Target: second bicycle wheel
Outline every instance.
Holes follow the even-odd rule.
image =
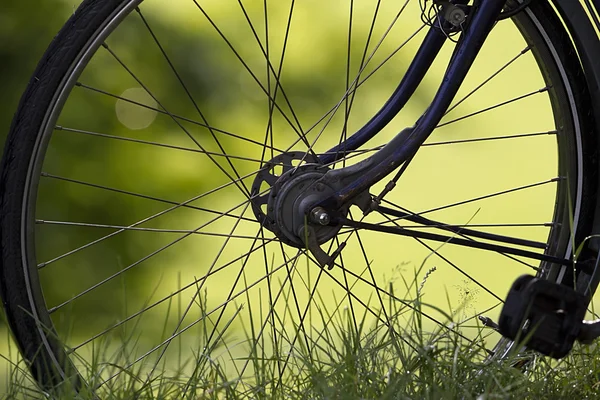
[[[319,157],[365,124],[383,105],[402,78],[429,27],[427,10],[420,1],[173,1],[86,1],[68,22],[43,58],[22,100],[9,135],[2,166],[2,293],[12,330],[39,383],[48,387],[91,367],[94,376],[81,372],[85,386],[101,392],[130,369],[150,385],[159,374],[194,374],[211,390],[245,392],[259,381],[270,392],[279,383],[260,381],[265,369],[283,378],[301,371],[300,354],[317,354],[323,343],[336,343],[330,326],[344,320],[349,330],[376,329],[387,335],[419,312],[425,331],[456,329],[467,341],[479,334],[478,315],[496,319],[508,287],[523,272],[569,283],[576,277],[572,268],[508,254],[344,227],[322,247],[330,252],[346,243],[332,270],[320,267],[302,246],[281,238],[259,222],[268,205],[254,200],[269,192],[279,176],[294,167],[314,163],[317,171],[350,165],[372,154],[403,128],[413,125],[431,101],[455,45],[450,39],[412,99],[394,120],[368,144],[332,164],[319,166]],[[526,240],[537,253],[569,259],[589,232],[596,207],[596,135],[586,111],[590,105],[577,56],[548,3],[539,0],[513,18],[497,23],[446,117],[418,153],[394,190],[383,199],[382,206],[405,213],[422,215],[438,223]],[[439,232],[439,228],[373,212],[363,222]],[[490,330],[485,345],[491,352],[499,338]],[[361,210],[352,207],[348,218],[360,221]],[[403,346],[413,347],[412,338],[402,335]],[[379,195],[386,180],[370,190]]]

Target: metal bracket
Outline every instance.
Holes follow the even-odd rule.
[[[467,5],[468,2],[452,2],[448,0],[434,0],[434,4],[439,4],[442,8],[442,12],[441,14],[445,20],[455,28],[459,27],[466,21],[467,17],[467,11],[469,10],[470,6]]]
[[[335,260],[344,248],[347,242],[342,242],[338,248],[329,256],[324,250],[322,250],[317,240],[317,235],[314,228],[311,225],[307,224],[298,231],[298,236],[302,238],[307,248],[314,256],[319,264],[323,267],[327,266],[329,270],[333,269]]]

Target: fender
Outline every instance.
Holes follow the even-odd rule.
[[[587,81],[591,97],[594,105],[596,105],[593,110],[597,126],[600,126],[600,93],[600,39],[596,30],[600,30],[600,23],[597,18],[591,18],[590,15],[596,17],[596,13],[600,12],[600,0],[584,0],[587,11],[583,4],[579,1],[573,0],[551,0],[573,38]],[[587,38],[596,38],[596,40],[590,40]]]
[[[549,0],[556,9],[572,38],[586,79],[592,106],[590,113],[597,132],[600,132],[600,39],[597,34],[600,30],[600,24],[596,15],[600,10],[600,0]],[[592,234],[600,234],[600,203],[593,212]],[[592,239],[588,247],[600,254],[600,239]],[[600,171],[596,171],[599,182],[598,187],[600,187]],[[599,148],[596,154],[600,154]]]
[[[600,30],[600,23],[598,17],[600,10],[600,0],[584,0],[580,1],[570,0],[549,0],[556,9],[572,38],[587,82],[592,107],[590,116],[597,132],[600,132],[600,39],[597,34]],[[583,277],[582,283],[589,290],[595,290],[600,282],[600,272],[598,266],[598,260],[600,260],[600,238],[591,238],[586,247],[595,255],[596,261],[594,270],[591,275]],[[592,217],[591,235],[600,235],[600,204],[597,204]],[[598,184],[600,188],[600,171],[596,171]]]

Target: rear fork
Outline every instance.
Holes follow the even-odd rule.
[[[344,157],[347,152],[356,149],[376,134],[397,114],[414,92],[450,34],[462,32],[441,84],[429,107],[413,126],[405,129],[396,135],[386,146],[370,157],[352,166],[328,171],[309,188],[304,193],[315,193],[314,187],[323,186],[327,188],[320,197],[311,196],[311,201],[303,201],[299,196],[295,212],[297,221],[308,221],[304,230],[310,233],[319,223],[311,222],[310,216],[317,213],[335,222],[344,219],[349,205],[356,204],[366,215],[376,207],[369,192],[371,187],[399,168],[401,172],[406,168],[417,151],[439,123],[451,104],[489,33],[502,14],[507,0],[476,0],[472,6],[465,0],[442,1],[436,0],[432,2],[437,8],[437,15],[432,21],[427,35],[402,81],[388,102],[365,126],[347,140],[319,157],[321,163],[328,164]],[[327,260],[326,265],[331,266],[335,258],[325,256],[319,242],[298,237],[318,260]],[[293,226],[293,232],[302,231],[302,226]]]
[[[356,149],[376,134],[404,105],[419,84],[447,38],[449,31],[460,29],[462,33],[443,80],[430,106],[414,125],[402,131],[381,150],[369,158],[352,166],[327,172],[318,182],[332,188],[334,194],[310,205],[305,209],[298,211],[306,215],[317,212],[335,218],[338,209],[356,203],[366,215],[378,206],[377,197],[368,195],[369,188],[400,167],[399,176],[420,147],[430,135],[450,105],[492,27],[498,20],[509,17],[529,6],[530,0],[517,1],[510,10],[502,12],[506,0],[476,0],[472,6],[467,5],[468,1],[433,1],[439,5],[437,17],[401,83],[383,109],[364,127],[342,144],[330,150],[321,158],[323,162],[331,162],[343,157],[345,152]],[[530,276],[522,276],[515,281],[507,296],[498,324],[490,322],[502,335],[541,353],[556,358],[561,358],[568,354],[575,342],[589,343],[600,336],[600,321],[583,321],[586,311],[600,280],[600,259],[596,251],[592,256],[580,257],[580,261],[570,260],[574,285],[564,279],[559,283]],[[309,250],[323,259],[323,252],[314,240],[306,243]],[[331,266],[339,251],[336,250],[328,260],[327,265]]]
[[[499,19],[507,18],[526,8],[530,1],[510,2],[512,8],[503,12],[508,0],[475,0],[471,6],[468,0],[433,0],[437,13],[421,46],[398,87],[385,105],[365,126],[339,145],[314,159],[315,164],[327,165],[345,157],[348,152],[358,149],[386,126],[404,106],[422,80],[450,34],[461,33],[442,82],[429,107],[413,126],[402,130],[384,147],[372,156],[352,166],[319,172],[305,171],[300,167],[289,168],[276,191],[272,191],[268,209],[288,209],[289,222],[275,213],[264,215],[267,221],[272,214],[270,224],[279,228],[273,232],[287,232],[285,240],[299,247],[307,248],[321,266],[332,268],[343,246],[328,255],[320,246],[332,236],[328,230],[340,228],[351,205],[357,205],[365,215],[378,207],[378,198],[368,193],[371,187],[399,168],[395,181],[409,164],[419,148],[426,140],[444,116],[492,28]],[[600,336],[600,321],[582,322],[594,291],[600,279],[597,274],[600,259],[588,257],[586,262],[562,260],[562,266],[587,269],[582,275],[586,278],[584,284],[569,285],[531,276],[522,276],[515,281],[507,296],[498,324],[489,321],[485,324],[493,327],[506,337],[541,353],[557,358],[567,355],[577,339],[586,344]],[[274,200],[282,193],[288,196],[283,200]]]

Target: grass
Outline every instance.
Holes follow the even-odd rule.
[[[479,327],[474,340],[463,337],[459,331],[440,328],[431,330],[426,328],[418,311],[424,305],[419,302],[419,289],[413,305],[417,311],[407,311],[406,307],[391,305],[385,314],[379,309],[375,317],[365,311],[361,314],[347,308],[337,307],[332,312],[320,306],[313,317],[326,329],[312,330],[310,334],[299,329],[291,332],[278,331],[278,343],[272,334],[259,337],[251,324],[246,330],[247,342],[253,344],[249,365],[252,372],[241,379],[219,363],[220,356],[230,351],[224,345],[201,346],[188,356],[183,356],[174,368],[165,364],[149,378],[143,365],[135,364],[97,391],[101,399],[243,399],[250,398],[273,399],[562,399],[595,399],[600,389],[600,349],[597,345],[577,346],[569,356],[558,361],[532,354],[514,353],[504,360],[490,359],[484,345],[490,334],[487,328]],[[93,399],[91,392],[84,390],[78,394],[66,386],[46,392],[35,386],[23,361],[11,364],[7,378],[7,390],[2,399],[54,398],[59,399]],[[97,347],[96,355],[82,372],[88,382],[98,382],[100,374],[116,368],[113,359],[105,355],[109,342]],[[264,310],[249,310],[250,315],[264,321]],[[226,323],[219,329],[218,336],[225,337],[230,324]],[[288,351],[293,337],[297,339],[292,351]],[[408,287],[423,287],[414,283]]]

